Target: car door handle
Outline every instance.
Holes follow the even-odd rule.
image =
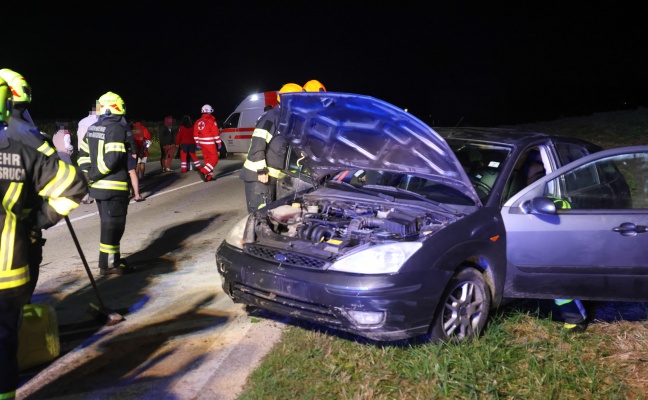
[[[620,233],[625,236],[633,236],[639,233],[644,233],[648,231],[648,226],[636,225],[632,223],[626,222],[617,227],[613,227],[613,231]]]

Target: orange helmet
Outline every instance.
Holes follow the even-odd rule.
[[[304,91],[309,92],[326,92],[326,89],[322,83],[317,80],[309,80],[303,87]]]
[[[287,93],[298,92],[302,92],[304,91],[302,87],[297,84],[293,83],[288,83],[284,85],[283,85],[281,89],[280,88],[279,93],[277,96],[277,101],[280,102],[280,94]]]

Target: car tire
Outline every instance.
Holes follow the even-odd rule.
[[[491,304],[491,292],[482,274],[474,268],[467,267],[459,271],[450,281],[440,300],[437,312],[431,327],[430,339],[435,342],[459,342],[474,337],[478,337],[485,327]]]
[[[219,157],[220,159],[224,159],[228,157],[228,152],[226,147],[224,143],[223,143],[220,150],[219,151]]]

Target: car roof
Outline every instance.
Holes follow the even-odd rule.
[[[486,127],[438,127],[434,130],[446,139],[452,139],[503,145],[517,147],[525,147],[530,144],[542,140],[552,140],[565,142],[576,143],[587,147],[593,150],[601,150],[599,146],[585,140],[556,134],[526,131],[520,131],[512,128]]]

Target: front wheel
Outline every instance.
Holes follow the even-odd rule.
[[[452,278],[440,300],[439,307],[431,328],[431,340],[436,341],[448,341],[459,342],[472,337],[478,337],[485,326],[488,317],[491,301],[491,293],[481,273],[473,268],[465,268]]]

